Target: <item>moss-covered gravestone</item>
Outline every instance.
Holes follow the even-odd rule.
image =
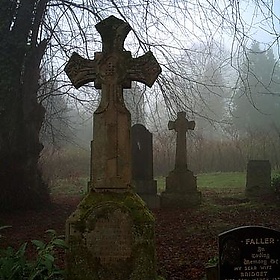
[[[75,87],[78,88],[88,82],[93,81],[96,88],[102,90],[102,96],[100,104],[94,115],[94,138],[92,145],[91,172],[89,186],[89,192],[66,222],[66,235],[69,247],[67,254],[67,280],[150,280],[157,279],[156,272],[154,240],[154,218],[138,195],[132,191],[131,180],[132,175],[131,168],[130,114],[124,105],[123,96],[123,88],[131,88],[131,81],[135,80],[142,82],[151,87],[161,70],[151,51],[138,58],[132,58],[131,53],[123,50],[124,41],[131,28],[128,24],[117,18],[111,16],[95,26],[102,38],[102,52],[95,53],[94,60],[85,59],[74,53],[66,66],[65,71]]]

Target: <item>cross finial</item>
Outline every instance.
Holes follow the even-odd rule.
[[[106,19],[97,24],[96,23],[96,28],[99,33],[100,33],[102,40],[102,50],[105,54],[106,52],[119,51],[119,52],[123,51],[125,38],[127,36],[131,29],[130,25],[128,23],[121,20],[113,16],[111,16]]]
[[[194,130],[195,125],[195,121],[188,121],[186,118],[186,113],[184,112],[178,112],[177,115],[177,119],[174,121],[170,121],[168,122],[168,126],[169,130],[170,130],[174,129],[177,133],[176,142],[176,151],[175,164],[175,168],[186,168],[187,166],[186,151],[186,134],[187,130]]]

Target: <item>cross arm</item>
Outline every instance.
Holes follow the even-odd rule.
[[[87,83],[90,82],[94,81],[96,78],[96,66],[94,60],[85,59],[78,54],[78,53],[74,52],[65,67],[65,71],[75,88],[79,89],[78,88]]]
[[[168,124],[168,129],[171,130],[175,129],[175,121],[169,121]]]
[[[128,76],[129,80],[132,80],[141,82],[150,87],[151,87],[161,72],[161,68],[156,59],[151,51],[150,51],[137,58],[133,58],[129,66],[128,72]]]
[[[188,129],[190,130],[194,130],[195,126],[195,121],[189,121],[188,124]]]

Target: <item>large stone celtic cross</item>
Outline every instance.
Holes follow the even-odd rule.
[[[124,41],[131,28],[129,24],[113,16],[111,16],[96,25],[96,29],[100,34],[102,38],[102,52],[96,52],[93,60],[85,59],[76,53],[73,54],[66,66],[65,70],[73,85],[77,88],[89,82],[93,81],[96,88],[101,90],[101,101],[98,108],[94,113],[94,120],[90,183],[90,187],[95,190],[116,190],[116,191],[129,189],[131,184],[131,165],[130,130],[131,123],[130,118],[130,114],[125,106],[123,98],[123,89],[131,88],[131,81],[139,81],[150,87],[151,87],[160,73],[161,69],[153,54],[149,52],[137,58],[132,58],[130,51],[124,51]]]
[[[184,112],[178,112],[177,115],[177,119],[174,121],[170,121],[168,122],[168,126],[169,130],[173,130],[173,129],[177,132],[176,145],[175,167],[175,169],[178,169],[187,168],[186,149],[186,132],[189,130],[194,130],[195,125],[195,121],[188,121],[186,118],[186,113]]]

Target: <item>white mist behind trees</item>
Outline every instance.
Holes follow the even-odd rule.
[[[171,73],[170,82],[173,86],[169,97],[169,112],[161,96],[152,97],[142,88],[134,84],[132,90],[125,91],[126,104],[132,115],[132,124],[141,123],[147,126],[154,135],[154,156],[155,174],[160,175],[165,174],[174,166],[175,133],[168,130],[167,125],[168,121],[175,118],[178,111],[187,111],[189,120],[196,120],[196,129],[188,134],[188,156],[189,166],[197,172],[222,171],[240,171],[244,170],[249,159],[269,159],[275,169],[279,167],[280,144],[279,137],[280,128],[279,91],[279,79],[280,75],[278,62],[271,50],[261,50],[259,44],[253,43],[248,50],[249,56],[244,58],[241,69],[237,90],[232,95],[232,82],[235,78],[229,66],[223,66],[223,59],[218,60],[225,55],[227,51],[215,55],[216,49],[209,51],[210,55],[204,56],[206,52],[197,52],[196,61],[206,61],[206,63],[196,64],[196,69],[192,68],[192,72],[197,78],[193,81],[188,81]],[[180,64],[182,77],[186,76],[190,70],[188,69],[189,61],[181,57]],[[90,142],[91,132],[86,133]],[[85,130],[80,126],[83,132],[79,135],[85,135]],[[92,113],[87,112],[90,121]],[[192,90],[192,95],[187,94]],[[91,130],[91,125],[86,128]],[[78,136],[77,141],[82,138]]]
[[[91,84],[76,92],[63,74],[63,67],[74,50],[92,59],[93,53],[101,50],[100,38],[93,27],[99,20],[113,14],[128,21],[133,30],[125,44],[126,50],[130,50],[134,56],[140,55],[148,49],[152,50],[163,68],[163,72],[156,85],[151,89],[139,86],[137,95],[126,95],[127,104],[136,96],[138,107],[129,106],[135,121],[144,123],[154,133],[155,165],[166,165],[158,168],[160,174],[172,167],[175,134],[167,129],[167,121],[175,118],[178,111],[186,111],[188,119],[197,121],[195,131],[189,133],[189,164],[197,171],[241,170],[245,168],[247,159],[259,157],[272,159],[276,167],[279,161],[270,157],[276,150],[269,152],[267,146],[267,139],[260,155],[252,150],[259,150],[259,138],[251,134],[252,144],[249,145],[248,134],[238,123],[247,123],[242,106],[248,111],[259,112],[254,122],[261,124],[261,118],[266,116],[258,106],[252,90],[241,94],[241,88],[246,84],[250,87],[250,80],[254,75],[261,85],[263,78],[246,66],[246,60],[251,63],[251,47],[254,42],[259,40],[260,51],[255,56],[260,56],[268,51],[275,54],[275,69],[279,58],[279,6],[276,1],[211,1],[146,1],[146,2],[134,0],[126,3],[122,1],[95,1],[65,2],[66,6],[51,4],[45,23],[45,34],[52,34],[47,54],[44,61],[48,66],[52,65],[57,72],[56,79],[59,85],[71,100],[79,103],[79,111],[81,105],[86,106],[95,100],[98,94]],[[273,143],[275,150],[279,146],[276,135]],[[91,115],[93,111],[94,106],[84,110]],[[274,101],[280,98],[276,95],[271,97]],[[53,64],[49,64],[51,56]],[[239,100],[241,104],[237,109]]]

